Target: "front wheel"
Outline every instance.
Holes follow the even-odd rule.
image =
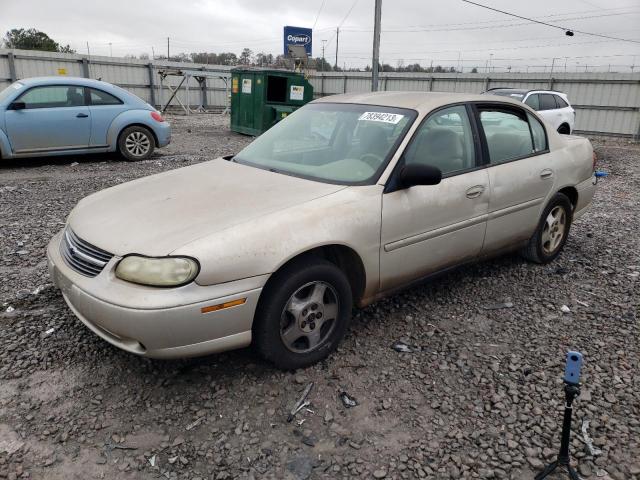
[[[119,151],[124,158],[129,161],[147,160],[153,153],[155,145],[154,137],[148,129],[140,126],[132,126],[125,129],[121,134],[118,140],[118,147]]]
[[[275,274],[263,292],[258,307],[253,329],[254,343],[261,355],[281,369],[292,370],[309,366],[327,357],[336,348],[346,331],[351,316],[352,296],[350,285],[344,273],[332,263],[321,259],[310,259],[295,262]]]
[[[572,208],[571,203],[567,196],[561,193],[557,193],[551,200],[543,212],[538,226],[535,232],[522,252],[524,257],[531,261],[542,264],[547,264],[556,258],[559,254],[567,241],[572,219]]]

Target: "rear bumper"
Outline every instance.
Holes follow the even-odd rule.
[[[171,141],[171,128],[169,123],[165,121],[166,122],[159,123],[154,127],[154,131],[156,135],[157,139],[157,147],[160,148],[168,145]]]
[[[578,201],[573,213],[573,220],[577,220],[585,213],[592,201],[596,188],[597,180],[594,174],[593,176],[577,185],[576,188],[578,192]]]
[[[194,283],[184,287],[167,289],[158,289],[129,285],[115,277],[112,272],[119,258],[112,259],[102,272],[93,278],[85,277],[69,267],[62,258],[59,251],[60,233],[51,240],[47,250],[49,272],[55,285],[60,289],[67,304],[80,321],[98,336],[115,346],[131,353],[152,358],[175,358],[205,355],[248,346],[251,342],[251,328],[256,307],[262,287],[243,290],[247,283],[237,282],[215,286],[200,286]],[[204,314],[201,309],[208,306],[217,305],[242,298],[246,299],[244,304]],[[230,284],[238,284],[237,293],[229,293]],[[104,300],[115,294],[116,299]],[[154,296],[159,297],[149,303]]]

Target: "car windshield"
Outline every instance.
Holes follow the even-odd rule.
[[[1,102],[15,92],[22,89],[24,86],[22,83],[18,82],[14,82],[14,83],[10,85],[1,91],[0,92],[0,102]]]
[[[381,173],[417,115],[414,110],[368,105],[333,103],[318,103],[306,105],[284,119],[260,136],[234,157],[234,161],[277,172],[330,183],[353,185],[373,183]]]

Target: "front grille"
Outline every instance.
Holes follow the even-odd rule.
[[[68,226],[64,231],[62,240],[60,246],[61,254],[67,264],[74,270],[83,275],[90,277],[94,277],[100,273],[113,255],[80,239]]]

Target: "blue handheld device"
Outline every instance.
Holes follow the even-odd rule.
[[[569,384],[578,385],[580,377],[580,371],[583,361],[583,357],[581,353],[576,351],[569,351],[567,354],[566,364],[564,377],[564,381]]]

